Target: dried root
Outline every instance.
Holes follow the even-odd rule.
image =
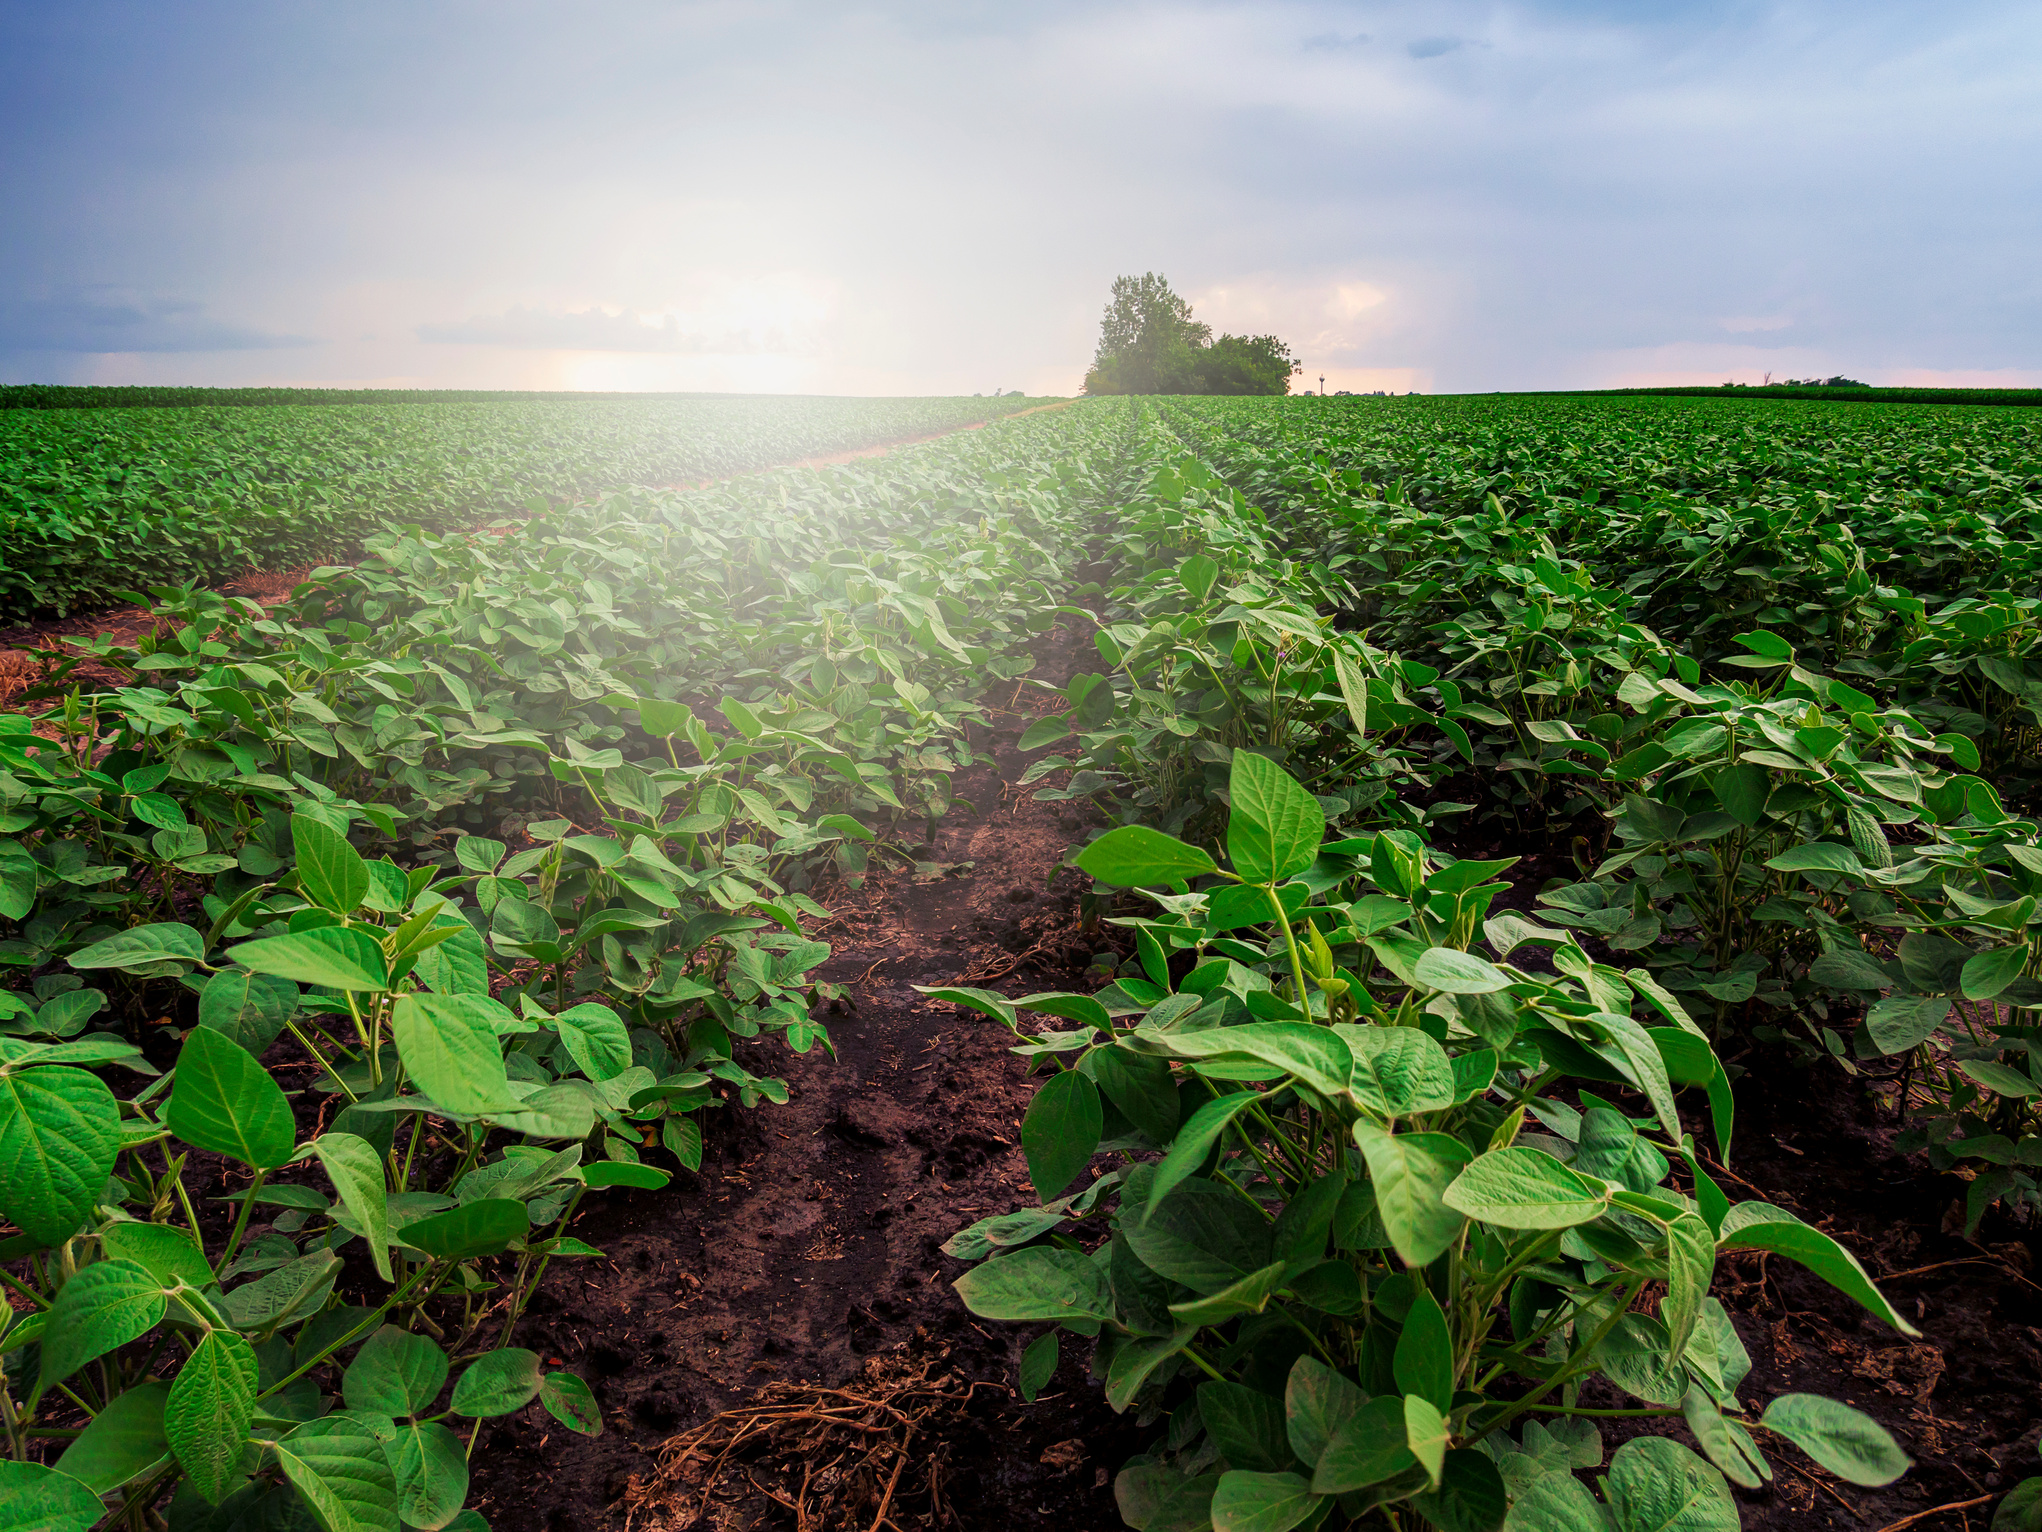
[[[959,1423],[976,1391],[1000,1386],[936,1374],[937,1363],[875,1357],[859,1385],[838,1389],[803,1383],[770,1384],[758,1400],[725,1412],[660,1447],[651,1477],[632,1479],[624,1500],[628,1532],[761,1532],[767,1528],[811,1532],[910,1532],[962,1526],[943,1498],[951,1446],[944,1429]]]

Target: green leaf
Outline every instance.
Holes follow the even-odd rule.
[[[1016,748],[1023,752],[1031,752],[1066,736],[1071,730],[1070,719],[1064,715],[1052,715],[1034,720],[1024,732]]]
[[[1184,1124],[1156,1169],[1144,1214],[1154,1210],[1172,1190],[1197,1171],[1209,1155],[1213,1146],[1236,1117],[1258,1103],[1265,1103],[1270,1099],[1260,1093],[1249,1091],[1218,1097],[1200,1106]]]
[[[506,1077],[502,1043],[493,1024],[498,1018],[511,1019],[507,1008],[485,996],[417,994],[399,996],[391,1011],[392,1033],[401,1059],[414,1085],[435,1103],[461,1113],[478,1116],[516,1107]]]
[[[1366,1404],[1369,1398],[1358,1385],[1308,1354],[1294,1362],[1287,1383],[1285,1399],[1286,1430],[1290,1447],[1298,1460],[1315,1470],[1330,1442]]]
[[[2021,974],[2029,955],[2026,944],[2014,944],[1979,953],[1966,960],[1961,969],[1961,986],[1964,997],[1970,1000],[1986,1000],[1998,995]]]
[[[1841,1402],[1813,1394],[1791,1393],[1778,1396],[1767,1407],[1759,1423],[1796,1444],[1822,1467],[1853,1484],[1876,1488],[1896,1481],[1912,1464],[1889,1433],[1869,1416]]]
[[[616,1011],[607,1006],[591,1002],[577,1005],[554,1017],[563,1044],[577,1066],[591,1081],[603,1081],[615,1078],[631,1067],[632,1057],[628,1029]]]
[[[396,1417],[423,1414],[445,1384],[450,1366],[445,1352],[430,1339],[410,1334],[393,1325],[385,1325],[368,1338],[342,1376],[342,1393],[348,1409]]]
[[[1291,1467],[1283,1402],[1269,1394],[1239,1382],[1216,1380],[1200,1384],[1197,1393],[1199,1416],[1229,1468],[1262,1472],[1280,1471]]]
[[[1519,1146],[1490,1151],[1474,1159],[1443,1194],[1445,1203],[1468,1217],[1507,1229],[1558,1229],[1589,1222],[1608,1210],[1609,1193],[1540,1149]]]
[[[384,1443],[384,1454],[394,1481],[399,1515],[404,1526],[430,1532],[449,1526],[461,1511],[469,1489],[470,1476],[466,1445],[446,1424],[439,1422],[399,1421],[395,1435]]]
[[[1410,1448],[1402,1398],[1386,1394],[1368,1401],[1332,1434],[1320,1456],[1312,1479],[1312,1489],[1321,1494],[1345,1494],[1382,1482],[1412,1467],[1417,1460]]]
[[[0,1459],[0,1515],[8,1532],[88,1532],[106,1515],[106,1508],[93,1490],[68,1474],[42,1464]]]
[[[1494,1532],[1502,1526],[1509,1503],[1506,1485],[1496,1465],[1484,1452],[1470,1448],[1455,1448],[1445,1454],[1437,1490],[1414,1497],[1412,1504],[1428,1522],[1446,1532]]]
[[[1054,1375],[1059,1362],[1059,1347],[1056,1329],[1051,1329],[1040,1336],[1024,1350],[1019,1369],[1018,1388],[1025,1402],[1033,1403]]]
[[[67,961],[75,969],[123,969],[147,967],[167,961],[195,964],[204,958],[204,937],[195,928],[179,923],[160,923],[136,927],[94,943],[71,954]]]
[[[456,860],[463,869],[480,874],[491,873],[503,859],[508,849],[504,843],[473,834],[462,836],[455,844]]]
[[[378,1275],[386,1282],[393,1280],[389,1251],[391,1237],[382,1158],[372,1144],[355,1134],[329,1131],[311,1142],[307,1149],[322,1163],[340,1201],[367,1243]]]
[[[1416,1027],[1338,1026],[1334,1030],[1348,1045],[1354,1059],[1349,1088],[1359,1100],[1385,1116],[1403,1116],[1452,1107],[1459,1094],[1455,1066],[1438,1042]]]
[[[552,1416],[570,1429],[587,1436],[599,1435],[601,1428],[600,1408],[588,1383],[574,1373],[554,1372],[546,1375],[542,1381],[540,1396],[541,1403]]]
[[[529,1233],[529,1218],[524,1202],[505,1198],[483,1198],[404,1224],[397,1234],[401,1242],[440,1260],[465,1260],[500,1254]]]
[[[1788,1256],[1846,1294],[1902,1334],[1916,1337],[1920,1333],[1897,1313],[1878,1290],[1857,1260],[1830,1236],[1803,1223],[1791,1214],[1763,1203],[1751,1202],[1734,1205],[1726,1216],[1718,1238],[1718,1249],[1769,1249]]]
[[[1933,1036],[1950,1014],[1954,1004],[1949,998],[1897,995],[1873,1004],[1866,1017],[1867,1034],[1882,1054],[1890,1055],[1907,1052]]]
[[[218,1307],[237,1329],[261,1339],[274,1331],[307,1318],[325,1303],[341,1263],[340,1258],[329,1250],[318,1250],[227,1293]]]
[[[1432,989],[1454,994],[1476,994],[1497,992],[1505,988],[1513,981],[1502,970],[1473,954],[1446,947],[1433,947],[1426,950],[1413,966],[1412,972],[1421,984]]]
[[[179,1055],[165,1119],[172,1132],[192,1146],[225,1155],[260,1170],[272,1170],[288,1162],[295,1146],[295,1125],[287,1098],[257,1059],[224,1033],[201,1027],[188,1032]]]
[[[1731,1482],[1747,1489],[1758,1489],[1771,1475],[1771,1469],[1744,1428],[1725,1419],[1702,1384],[1690,1382],[1682,1402],[1683,1417],[1704,1454]]]
[[[1194,554],[1180,563],[1176,572],[1178,580],[1194,601],[1202,602],[1212,589],[1220,574],[1220,566],[1215,560],[1205,554]]]
[[[166,1398],[172,1394],[171,1385],[161,1382],[144,1382],[115,1397],[85,1427],[58,1458],[55,1466],[100,1494],[108,1494],[164,1459],[171,1449],[165,1433]],[[0,1523],[12,1529],[12,1518],[4,1518]]]
[[[1418,1394],[1405,1394],[1402,1401],[1407,1443],[1412,1453],[1424,1468],[1435,1486],[1440,1483],[1450,1432],[1444,1417],[1431,1401]]]
[[[1966,1060],[1959,1063],[1960,1070],[1978,1085],[1998,1096],[2018,1099],[2042,1094],[2042,1086],[2026,1073],[2002,1063],[1983,1060]]]
[[[46,1385],[60,1382],[91,1361],[143,1335],[162,1319],[167,1306],[160,1282],[141,1265],[124,1260],[104,1260],[85,1267],[69,1279],[60,1290],[41,1336],[41,1381]]]
[[[1739,763],[1724,768],[1718,772],[1712,785],[1714,793],[1723,810],[1739,823],[1749,828],[1757,826],[1763,818],[1771,786],[1768,772],[1764,767],[1748,763]]]
[[[219,1505],[242,1480],[241,1463],[254,1411],[259,1368],[253,1348],[243,1336],[230,1331],[209,1331],[183,1365],[170,1387],[165,1417],[169,1444],[192,1487],[211,1505]]]
[[[1293,1076],[1324,1097],[1337,1098],[1347,1089],[1354,1070],[1353,1056],[1343,1036],[1328,1027],[1298,1022],[1256,1022],[1187,1032],[1138,1032],[1126,1040],[1137,1047],[1177,1059],[1268,1064]]]
[[[644,1190],[660,1190],[672,1179],[670,1173],[655,1167],[627,1161],[604,1161],[586,1166],[583,1173],[585,1184],[592,1188],[601,1188],[621,1186]]]
[[[351,991],[375,991],[387,988],[388,970],[380,944],[363,930],[334,926],[245,942],[230,950],[228,957],[249,969],[300,983]]]
[[[1227,831],[1228,852],[1236,873],[1250,883],[1278,883],[1310,867],[1318,856],[1325,829],[1324,814],[1316,798],[1267,757],[1237,749],[1232,759],[1229,782],[1230,814]]]
[[[1661,1302],[1660,1313],[1669,1333],[1671,1355],[1678,1357],[1685,1353],[1713,1277],[1716,1239],[1707,1222],[1697,1213],[1684,1213],[1667,1227],[1669,1290]]]
[[[485,1418],[506,1415],[528,1404],[539,1392],[542,1382],[538,1354],[521,1348],[505,1348],[486,1353],[467,1367],[456,1384],[449,1404],[452,1411],[463,1416]]]
[[[0,1211],[43,1247],[60,1245],[83,1225],[106,1186],[122,1143],[118,1103],[105,1083],[88,1071],[64,1066],[44,1066],[0,1075]]]
[[[1073,858],[1075,865],[1099,882],[1123,886],[1152,886],[1181,884],[1216,871],[1216,865],[1205,852],[1146,826],[1134,825],[1112,829],[1085,847]]]
[[[23,921],[33,909],[40,875],[37,864],[26,848],[16,841],[0,841],[0,918],[16,921]]]
[[[1113,1319],[1114,1303],[1103,1270],[1087,1256],[1070,1250],[1034,1247],[988,1260],[962,1275],[954,1287],[971,1312],[985,1318],[1011,1322],[1078,1319]]]
[[[371,878],[367,863],[342,834],[308,813],[293,813],[290,826],[302,891],[310,901],[334,913],[347,916],[360,907],[370,890]]]
[[[1212,1532],[1287,1532],[1312,1516],[1320,1508],[1321,1498],[1313,1493],[1307,1481],[1294,1473],[1261,1473],[1236,1470],[1222,1475],[1210,1509]]]
[[[223,1034],[259,1058],[278,1037],[297,1008],[300,993],[294,983],[272,976],[235,968],[215,973],[207,982],[199,998],[198,1024]]]
[[[1612,1532],[1611,1523],[1589,1490],[1569,1473],[1547,1472],[1535,1479],[1514,1499],[1504,1532]],[[1684,1532],[1677,1523],[1665,1532]]]
[[[1232,1189],[1196,1177],[1183,1183],[1138,1221],[1123,1219],[1120,1233],[1142,1264],[1171,1281],[1180,1283],[1202,1296],[1218,1295],[1263,1270],[1272,1260],[1273,1230],[1266,1216]]]
[[[1604,1487],[1618,1532],[1738,1532],[1739,1520],[1736,1504],[1720,1472],[1685,1447],[1663,1436],[1642,1436],[1626,1443],[1614,1454]]]
[[[399,1532],[395,1480],[381,1444],[360,1421],[342,1416],[302,1423],[270,1446],[288,1480],[303,1498],[324,1532]]]
[[[1864,870],[1855,853],[1850,847],[1828,842],[1814,842],[1793,848],[1768,860],[1764,865],[1774,871],[1841,873],[1860,877]]]
[[[1170,1144],[1179,1126],[1180,1099],[1177,1086],[1166,1061],[1116,1046],[1093,1050],[1085,1065],[1103,1095],[1143,1132],[1159,1144]]]
[[[1450,1408],[1454,1387],[1454,1347],[1444,1312],[1430,1291],[1421,1289],[1406,1317],[1393,1354],[1393,1373],[1398,1390],[1405,1394],[1416,1394],[1428,1400],[1443,1414]]]
[[[1035,1095],[1023,1120],[1020,1137],[1038,1199],[1047,1202],[1058,1195],[1086,1168],[1096,1151],[1103,1128],[1103,1111],[1094,1082],[1078,1071],[1066,1071],[1050,1078]]]
[[[1459,1139],[1441,1133],[1408,1133],[1392,1135],[1366,1122],[1357,1122],[1352,1133],[1367,1162],[1384,1228],[1398,1254],[1408,1267],[1425,1267],[1459,1236],[1464,1220],[1461,1213],[1446,1204],[1443,1194],[1468,1164],[1472,1153]]]
[[[100,1232],[102,1251],[110,1258],[128,1260],[140,1265],[166,1287],[179,1278],[198,1290],[215,1284],[216,1276],[194,1238],[184,1230],[170,1225],[124,1222],[107,1223]]]
[[[1206,1297],[1168,1305],[1170,1314],[1178,1325],[1196,1327],[1219,1324],[1243,1314],[1260,1313],[1266,1308],[1269,1299],[1283,1284],[1289,1267],[1287,1262],[1277,1261],[1249,1274]]]

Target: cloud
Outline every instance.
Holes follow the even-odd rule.
[[[491,346],[515,349],[737,356],[798,353],[813,346],[782,331],[727,330],[714,334],[684,327],[676,316],[611,313],[597,308],[557,313],[515,306],[501,314],[418,326],[417,337],[426,343]]]
[[[207,317],[203,303],[169,298],[130,298],[103,292],[96,295],[77,294],[60,297],[0,301],[0,351],[31,351],[88,354],[229,352],[296,348],[318,344],[307,337],[271,332]]]
[[[1417,60],[1431,59],[1456,51],[1466,46],[1466,39],[1452,36],[1433,36],[1416,40],[1408,44],[1407,51],[1410,57]]]
[[[1365,46],[1371,42],[1371,34],[1357,33],[1345,35],[1333,32],[1328,32],[1306,37],[1302,42],[1302,46],[1306,51],[1325,52],[1351,51]]]

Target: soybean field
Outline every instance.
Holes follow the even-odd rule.
[[[0,410],[0,604],[17,620],[146,596],[149,630],[23,641],[35,676],[0,719],[0,1524],[69,1529],[1021,1528],[1535,1531],[2042,1525],[2042,1289],[2032,1279],[2042,1197],[2042,621],[2036,575],[2042,440],[2026,409],[1763,397],[1110,398],[1041,407],[995,400],[613,400]],[[250,564],[303,576],[267,604],[216,588]],[[982,423],[851,463],[770,466]]]

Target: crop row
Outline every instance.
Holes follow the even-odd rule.
[[[396,521],[443,528],[626,486],[691,481],[983,421],[1022,407],[1021,399],[772,399],[657,397],[439,404],[0,411],[0,622],[102,605],[139,586],[228,577],[255,565],[272,569],[341,555],[378,526]]]

